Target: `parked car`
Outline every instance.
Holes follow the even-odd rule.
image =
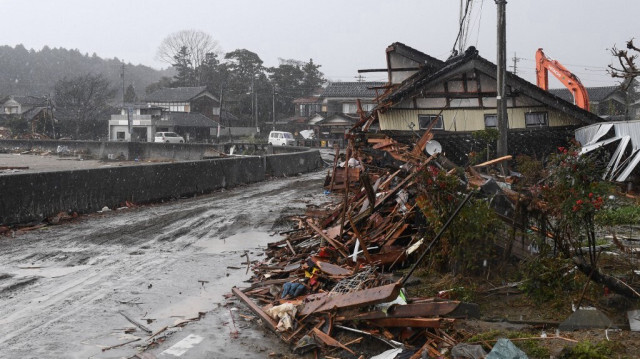
[[[176,143],[183,143],[185,142],[183,137],[174,132],[157,132],[155,135],[154,142]]]
[[[275,146],[278,145],[282,146],[289,145],[293,145],[295,144],[295,140],[293,134],[289,132],[277,131],[271,131],[269,135],[268,142],[270,144]]]

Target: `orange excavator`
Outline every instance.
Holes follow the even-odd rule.
[[[548,92],[548,73],[549,71],[570,90],[574,98],[574,103],[579,107],[588,111],[590,107],[588,93],[577,76],[572,73],[556,60],[552,60],[546,57],[542,48],[539,48],[536,53],[536,68],[537,86]]]

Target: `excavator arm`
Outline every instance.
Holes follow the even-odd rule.
[[[542,48],[539,48],[536,53],[536,68],[537,86],[548,92],[548,73],[549,71],[570,90],[574,98],[574,103],[579,107],[589,111],[590,107],[588,94],[578,77],[571,72],[556,60],[552,60],[546,57]]]

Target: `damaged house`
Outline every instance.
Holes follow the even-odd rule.
[[[387,91],[378,98],[379,103],[368,125],[378,121],[381,132],[393,133],[393,138],[400,138],[404,135],[412,136],[417,132],[432,126],[436,140],[440,142],[444,151],[452,158],[465,162],[466,154],[474,150],[470,134],[475,131],[497,128],[496,102],[496,65],[480,56],[473,46],[462,54],[442,61],[400,43],[393,43],[386,50],[388,80]],[[556,146],[566,145],[566,138],[572,138],[575,128],[603,121],[599,116],[576,106],[572,103],[547,91],[511,73],[507,73],[506,84],[509,137],[509,153],[524,153],[533,155],[552,152]]]

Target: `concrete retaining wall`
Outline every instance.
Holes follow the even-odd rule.
[[[220,145],[208,144],[191,144],[140,142],[124,142],[110,141],[106,142],[92,141],[72,141],[50,140],[0,140],[0,149],[7,151],[11,151],[18,150],[22,151],[31,150],[56,152],[58,146],[66,146],[71,153],[80,154],[87,154],[96,159],[105,160],[111,155],[115,158],[123,158],[127,160],[141,159],[162,160],[200,160],[210,149],[217,150]]]
[[[274,154],[272,155],[266,156],[266,170],[269,175],[276,176],[289,176],[312,171],[323,167],[323,162],[317,150],[309,150],[305,148],[298,147],[294,148],[289,147],[289,149],[294,149],[296,152],[285,153],[287,152],[278,153],[277,147],[273,148]]]
[[[293,153],[264,156],[223,158],[207,160],[134,166],[128,166],[81,170],[53,172],[28,173],[0,176],[0,224],[13,224],[40,221],[61,211],[82,213],[96,211],[106,206],[113,208],[127,201],[138,203],[152,202],[164,199],[210,192],[222,188],[261,181],[268,176],[283,176],[312,171],[321,168],[322,164],[318,150],[306,150]]]

